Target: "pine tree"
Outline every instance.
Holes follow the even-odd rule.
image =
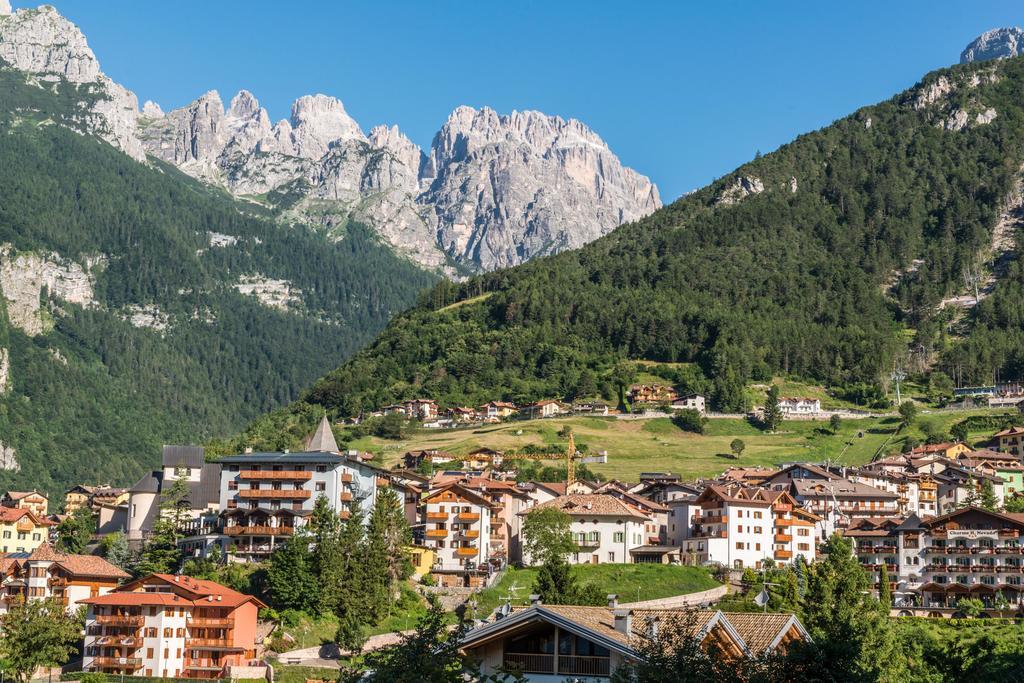
[[[357,503],[352,503],[349,510],[349,517],[342,525],[338,547],[338,560],[331,569],[330,581],[332,589],[335,593],[334,604],[339,623],[336,639],[341,646],[351,651],[357,651],[366,639],[365,628],[376,616],[375,606],[368,605],[366,600],[369,569],[365,561],[366,543],[362,509]]]
[[[887,566],[883,561],[879,576],[880,589],[879,587],[879,601],[883,608],[887,610],[893,605],[892,596]]]
[[[313,555],[310,549],[312,537],[304,527],[299,527],[283,545],[278,546],[270,557],[266,572],[267,585],[271,601],[277,609],[293,609],[310,612],[316,609],[320,593],[314,567]]]
[[[779,403],[779,391],[777,386],[773,385],[768,390],[763,408],[762,422],[766,430],[773,433],[778,428],[782,421],[782,412]]]

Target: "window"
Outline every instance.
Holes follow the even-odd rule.
[[[229,465],[228,471],[231,472],[238,472],[239,470],[239,466],[237,465]]]
[[[157,629],[154,627],[147,627],[145,630],[145,637],[150,637],[154,638],[157,637]],[[152,612],[152,607],[151,610]]]
[[[809,551],[809,544],[805,543],[799,543],[798,542],[797,547],[799,551]]]
[[[237,491],[238,489],[238,484],[236,480],[229,480],[228,483],[228,490],[231,491]]]
[[[18,535],[18,540],[26,540],[27,538],[27,532],[19,532]]]
[[[326,466],[324,465],[317,465],[316,467],[316,471],[320,473],[326,472]]]
[[[761,534],[762,532],[762,527],[758,526],[757,526],[753,528],[753,532],[756,534]]]
[[[743,550],[744,548],[744,544],[741,542],[737,542],[736,545],[736,549],[739,550]]]
[[[10,530],[7,530],[3,531],[3,538],[5,539],[9,539],[13,536]]]
[[[165,638],[172,638],[173,636],[173,629],[169,627],[165,627],[164,629],[163,636]],[[165,653],[165,658],[167,655],[165,651]]]
[[[147,659],[152,659],[154,656],[154,650],[152,647],[148,647],[150,648],[147,648]]]
[[[809,535],[809,530],[805,528],[799,528],[797,531],[797,535],[800,536],[805,537]]]
[[[761,519],[762,517],[762,512],[760,511],[754,511],[753,515],[755,519]]]
[[[608,555],[608,562],[613,563],[615,562],[615,553],[613,552],[609,552]]]
[[[737,531],[738,533],[742,533],[743,531],[743,527],[742,525],[738,525],[737,527]]]
[[[32,539],[35,541],[37,541],[41,540],[41,536],[40,533],[33,533]]]
[[[760,551],[761,549],[761,544],[759,543],[755,543],[755,549],[756,551]]]
[[[184,638],[185,636],[185,629],[183,628],[178,628],[176,634],[177,638]]]
[[[319,492],[322,492],[326,490],[326,483],[324,482],[316,482],[315,486],[315,490]]]
[[[624,542],[624,532],[613,532],[613,542],[618,543]]]

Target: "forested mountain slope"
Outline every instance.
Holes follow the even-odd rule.
[[[835,385],[877,384],[890,374],[895,356],[906,351],[906,331],[941,364],[955,362],[963,352],[959,342],[946,336],[938,302],[961,287],[964,267],[977,263],[990,245],[992,228],[1017,182],[1024,155],[1024,59],[963,65],[932,73],[911,90],[864,109],[751,162],[708,187],[580,249],[456,284],[441,283],[414,309],[395,319],[372,345],[310,388],[300,405],[255,424],[241,441],[259,441],[275,427],[300,422],[314,404],[348,416],[406,397],[426,395],[454,405],[503,398],[517,400],[615,393],[617,361],[624,359],[688,362],[675,379],[686,387],[707,392],[716,410],[743,409],[742,383],[784,372]],[[1022,358],[1020,272],[1015,266],[968,326],[999,330],[983,337],[975,331],[965,344],[992,347],[977,352],[963,379],[982,380],[997,368],[1018,367]]]
[[[380,244],[373,232],[354,226],[337,242],[301,225],[283,226],[166,166],[145,166],[85,132],[91,125],[82,115],[106,95],[101,88],[0,68],[0,329],[0,464],[0,489],[42,487],[54,493],[72,482],[126,484],[157,462],[162,442],[195,442],[238,429],[259,414],[295,399],[301,389],[371,340],[392,315],[408,306],[434,278]]]

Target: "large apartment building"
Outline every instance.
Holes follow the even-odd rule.
[[[894,594],[894,608],[904,615],[925,616],[957,616],[959,600],[966,598],[979,598],[991,615],[1017,613],[1024,604],[1024,560],[1021,555],[1021,536],[1024,531],[1024,515],[993,512],[974,507],[967,507],[942,516],[923,519],[913,515],[904,519],[863,520],[843,533],[855,541],[854,551],[864,566],[875,573],[885,564]]]
[[[491,530],[496,516],[496,504],[486,496],[458,483],[452,483],[434,490],[423,499],[425,525],[424,546],[434,552],[435,562],[432,573],[443,586],[479,586],[485,583],[492,570]],[[504,560],[504,551],[496,559],[499,566]]]
[[[315,434],[308,439],[304,452],[263,452],[228,456],[220,459],[221,474],[219,492],[219,505],[227,553],[237,559],[256,560],[265,559],[283,539],[290,537],[296,528],[305,524],[319,498],[324,497],[343,519],[349,514],[350,506],[358,505],[367,515],[374,504],[379,485],[387,485],[378,469],[363,461],[357,452],[340,453],[325,416]]]
[[[242,594],[214,582],[179,575],[153,574],[126,584],[107,594],[82,600],[88,606],[82,665],[83,671],[122,675],[169,678],[220,679],[230,677],[232,668],[256,664],[258,655],[256,639],[258,609],[265,606],[255,597]]]
[[[788,492],[763,488],[749,488],[736,485],[710,485],[696,499],[692,533],[683,542],[683,558],[692,563],[699,564],[712,562],[735,569],[760,568],[769,560],[787,564],[800,555],[808,562],[814,561],[816,554],[815,526],[821,518],[801,508]]]

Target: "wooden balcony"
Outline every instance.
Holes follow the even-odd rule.
[[[459,535],[469,539],[477,539],[479,536],[479,531],[473,529],[465,531]]]
[[[385,488],[390,486],[390,480],[383,477],[376,477],[376,486],[380,488]]]
[[[792,512],[793,507],[792,504],[786,503],[777,503],[772,506],[773,511],[778,512]]]
[[[342,472],[341,479],[342,483],[353,483],[353,475],[349,472]]]
[[[793,523],[792,519],[783,518],[779,517],[774,520],[775,526],[780,527],[791,527]]]
[[[471,547],[460,547],[456,549],[456,555],[460,557],[475,557],[478,553],[478,549]]]
[[[16,530],[20,533],[27,533],[31,532],[36,528],[34,524],[30,521],[19,521],[16,525]]]
[[[143,639],[130,636],[120,636],[108,635],[95,638],[94,644],[100,646],[123,647],[136,648],[141,647],[143,643]]]
[[[268,536],[291,535],[294,533],[294,526],[246,525],[236,525],[224,527],[224,533],[229,536]]]
[[[202,628],[232,628],[235,624],[233,619],[225,617],[201,617],[188,620],[189,627]]]
[[[243,489],[238,491],[239,498],[256,499],[309,499],[311,496],[311,491],[303,489]]]
[[[349,491],[344,491],[340,493],[340,502],[352,502],[354,499],[353,493]]]
[[[442,538],[446,538],[450,532],[446,529],[431,529],[426,531],[426,537],[435,539]]]
[[[777,560],[787,560],[792,559],[793,554],[792,551],[786,550],[774,550],[774,558]]]
[[[95,615],[95,621],[97,624],[113,626],[128,626],[141,627],[144,623],[144,615]]]
[[[139,669],[142,665],[142,659],[133,657],[94,657],[93,662],[94,666],[101,667],[109,667],[129,669]]]
[[[476,513],[459,513],[456,519],[460,522],[474,522],[480,520],[480,514]]]
[[[781,533],[777,533],[774,537],[775,542],[780,543],[787,543],[792,542],[792,535],[788,534]]]
[[[447,521],[449,516],[448,513],[436,512],[428,512],[426,516],[427,521]]]
[[[270,471],[264,470],[244,470],[239,472],[239,479],[244,480],[252,480],[265,481],[272,480],[309,481],[312,477],[312,472],[307,471],[287,470]]]
[[[351,515],[351,511],[347,509],[342,509],[344,510],[339,511],[339,515],[340,519],[345,520],[346,520],[350,519]]]
[[[222,650],[235,648],[234,644],[228,638],[190,638],[186,640],[186,647],[194,649],[213,649]]]

